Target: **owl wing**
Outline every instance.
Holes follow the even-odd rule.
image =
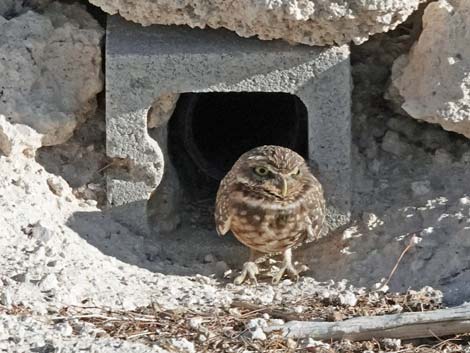
[[[231,224],[231,209],[230,204],[229,191],[224,178],[221,183],[216,197],[215,218],[216,227],[217,233],[221,236],[226,234],[230,230]]]
[[[325,218],[326,211],[325,210],[325,202],[322,190],[319,189],[309,195],[308,206],[309,213],[308,211],[306,219],[307,227],[307,242],[310,242],[320,238],[324,235],[323,229]]]

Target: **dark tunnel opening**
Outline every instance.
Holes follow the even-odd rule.
[[[293,149],[306,158],[308,157],[308,115],[306,107],[297,96],[285,93],[249,92],[230,92],[228,93],[185,93],[181,95],[169,124],[169,153],[184,189],[192,194],[197,193],[198,197],[214,197],[218,184],[241,154],[255,147],[268,144],[279,145]]]

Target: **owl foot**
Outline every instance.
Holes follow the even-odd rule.
[[[292,251],[290,248],[285,251],[283,255],[284,257],[282,266],[278,273],[273,276],[272,283],[274,284],[278,284],[286,272],[289,276],[289,277],[295,281],[298,281],[299,277],[299,273],[304,272],[308,269],[308,267],[304,265],[300,266],[300,268],[296,269],[292,263]]]
[[[276,275],[274,277],[273,275],[272,283],[274,284],[278,284],[286,272],[292,280],[297,281],[298,281],[299,277],[299,273],[302,272],[302,269],[296,270],[292,264],[290,265],[283,265]]]
[[[255,262],[249,261],[245,263],[244,263],[242,271],[240,275],[235,278],[234,283],[234,284],[238,285],[242,284],[245,280],[247,276],[255,285],[259,284],[257,282],[256,275],[260,274],[259,273],[258,267]]]

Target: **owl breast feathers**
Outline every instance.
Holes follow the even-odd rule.
[[[311,173],[304,159],[297,153],[287,148],[276,146],[261,146],[247,152],[241,156],[221,182],[217,195],[215,215],[217,232],[222,236],[230,230],[240,242],[253,250],[264,253],[277,253],[282,252],[303,242],[317,239],[321,236],[325,215],[325,204],[322,187],[319,182]]]

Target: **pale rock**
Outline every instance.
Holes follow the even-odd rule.
[[[246,337],[255,340],[266,340],[267,337],[263,330],[263,328],[267,327],[268,325],[266,320],[262,318],[258,318],[256,319],[252,319],[248,321],[245,325],[245,327],[247,330],[244,335]]]
[[[267,327],[267,322],[265,319],[261,318],[255,318],[257,319],[252,319],[247,322],[245,326],[246,328],[250,330],[257,327],[261,327],[262,328]]]
[[[411,188],[412,192],[415,197],[423,196],[427,194],[431,191],[431,186],[430,181],[426,180],[422,181],[416,181],[411,183]]]
[[[290,338],[289,337],[286,341],[286,344],[290,352],[291,351],[295,351],[297,349],[298,345],[298,344],[294,339]]]
[[[216,260],[213,254],[208,254],[204,256],[204,262],[207,263],[212,263],[216,261]]]
[[[53,237],[53,233],[49,228],[45,226],[40,221],[31,226],[30,232],[31,230],[31,236],[36,239],[40,240],[42,243],[46,244],[50,242],[50,241]]]
[[[28,156],[28,154],[34,155],[34,151],[41,146],[41,135],[36,132],[35,130],[24,124],[13,124],[7,119],[5,115],[2,114],[0,109],[0,152],[7,156],[16,155],[22,153]],[[0,108],[2,103],[0,101]],[[31,150],[31,153],[27,152]]]
[[[196,352],[194,344],[186,339],[186,338],[174,338],[170,339],[170,341],[171,346],[173,346],[176,350],[177,348],[177,352],[186,353],[194,353]]]
[[[11,290],[9,288],[5,288],[0,294],[0,304],[1,304],[7,308],[9,308],[11,307],[13,303],[13,299]]]
[[[2,79],[0,83],[0,116],[4,117],[0,122],[0,136],[5,128],[5,120],[12,124],[22,124],[15,127],[19,132],[10,129],[8,136],[14,135],[14,141],[27,141],[37,149],[37,136],[31,137],[31,131],[23,129],[22,125],[28,125],[42,136],[42,145],[52,145],[62,143],[72,136],[75,127],[93,113],[96,107],[96,95],[103,89],[103,79],[101,69],[101,39],[104,32],[96,20],[87,12],[85,7],[77,4],[69,5],[54,2],[41,11],[41,14],[29,11],[9,20],[0,20],[0,75]],[[5,149],[4,143],[5,137],[0,137],[0,144]]]
[[[259,340],[263,341],[267,339],[267,337],[262,328],[261,327],[257,327],[249,331],[249,337],[254,340]]]
[[[468,152],[464,152],[461,157],[461,162],[462,164],[466,164],[470,165],[470,151],[466,151]]]
[[[285,321],[281,319],[269,319],[268,324],[268,326],[280,326],[285,324]]]
[[[383,225],[384,223],[383,221],[378,218],[376,214],[368,212],[364,212],[362,216],[362,219],[363,221],[366,225],[369,230],[371,230],[378,227]]]
[[[437,164],[446,165],[444,164],[449,164],[452,162],[453,158],[451,154],[444,149],[441,148],[436,150],[434,155],[434,159]]]
[[[63,336],[69,337],[70,336],[73,334],[73,329],[71,325],[67,322],[63,322],[55,325],[55,329]]]
[[[216,277],[221,278],[228,276],[231,274],[231,271],[229,267],[226,262],[222,261],[218,261],[215,263],[214,270]]]
[[[385,348],[387,349],[396,351],[400,349],[402,345],[400,339],[397,339],[385,338],[381,340]]]
[[[321,341],[315,340],[311,338],[309,338],[301,340],[300,344],[302,348],[316,348],[329,350],[330,349],[330,345],[327,343]]]
[[[372,290],[375,291],[379,292],[386,293],[390,290],[390,287],[386,284],[385,279],[382,279],[381,281],[372,285]]]
[[[180,95],[178,94],[171,93],[159,96],[154,102],[148,113],[148,117],[147,128],[157,128],[165,125],[168,121],[173,113]]]
[[[202,324],[203,320],[201,317],[193,317],[195,318],[191,318],[188,323],[191,328],[195,330],[198,330]]]
[[[464,196],[466,197],[463,197],[459,199],[459,203],[463,206],[465,206],[470,205],[470,197],[468,196]]]
[[[59,178],[55,177],[51,177],[47,179],[47,183],[50,189],[54,194],[58,196],[62,196],[64,189],[64,187],[61,180]]]
[[[279,39],[311,45],[321,45],[344,44],[352,41],[357,44],[364,42],[374,33],[385,32],[394,28],[405,20],[418,6],[422,0],[329,0],[245,0],[241,1],[209,0],[90,0],[90,2],[100,7],[109,14],[118,14],[131,21],[145,25],[158,24],[170,25],[174,24],[195,27],[228,28],[243,37],[256,36],[263,40]]]
[[[392,82],[386,97],[392,101],[414,118],[441,125],[444,129],[462,134],[470,139],[470,47],[467,42],[470,35],[470,2],[466,0],[441,0],[431,3],[426,7],[423,18],[423,30],[417,42],[407,55],[399,57],[394,63],[392,71]]]
[[[340,294],[338,298],[339,298],[340,303],[343,305],[354,307],[357,303],[357,298],[354,293],[350,291],[346,291],[346,292]]]
[[[383,138],[382,147],[383,150],[392,154],[398,157],[402,157],[408,155],[410,152],[410,146],[401,138],[399,134],[394,131],[388,130]]]
[[[47,275],[40,281],[40,289],[43,291],[48,291],[53,290],[57,288],[59,283],[55,274],[52,273]]]

